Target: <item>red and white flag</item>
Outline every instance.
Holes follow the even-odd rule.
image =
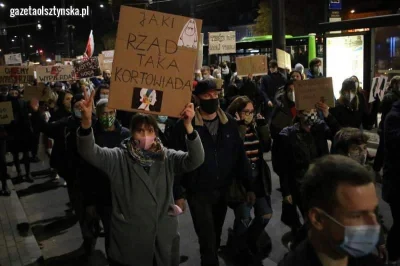
[[[93,31],[91,30],[87,44],[86,49],[84,53],[85,57],[90,57],[88,58],[92,57],[94,49],[94,42]]]

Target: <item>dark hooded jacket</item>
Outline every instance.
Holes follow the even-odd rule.
[[[311,133],[306,132],[301,128],[300,123],[296,123],[292,126],[284,128],[280,133],[279,142],[279,162],[281,190],[283,197],[290,195],[292,188],[298,187],[311,162],[318,158],[329,154],[329,150],[327,141],[328,139],[332,140],[336,133],[340,128],[340,126],[336,120],[331,114],[324,120],[319,120],[316,124],[311,127]]]
[[[390,112],[388,113],[384,122],[384,153],[385,161],[383,169],[383,186],[382,190],[383,194],[383,198],[388,202],[398,201],[398,196],[400,192],[400,165],[399,161],[400,155],[400,100],[394,103],[392,108]]]
[[[359,103],[360,99],[357,97],[354,98],[351,103],[343,97],[340,97],[336,102],[335,107],[330,109],[330,112],[336,119],[341,126],[342,127],[346,127],[359,128],[361,127],[364,111]],[[358,108],[356,105],[358,104]]]

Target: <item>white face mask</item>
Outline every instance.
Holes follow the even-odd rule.
[[[105,94],[100,94],[100,99],[108,99],[109,97],[109,95]]]
[[[288,92],[287,95],[288,99],[292,102],[295,102],[295,94],[292,90],[291,92]]]
[[[351,92],[350,95],[350,102],[355,98],[355,94]]]

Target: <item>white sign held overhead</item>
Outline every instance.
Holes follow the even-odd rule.
[[[230,31],[226,32],[210,32],[209,35],[209,53],[210,55],[215,54],[225,54],[236,53],[236,32],[234,31]]]
[[[17,54],[6,54],[4,55],[5,59],[6,66],[7,65],[22,64],[22,58],[20,53],[15,53]]]

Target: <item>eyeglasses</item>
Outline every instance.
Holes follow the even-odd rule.
[[[254,114],[254,110],[244,110],[240,113],[242,113],[246,115],[250,115]]]

